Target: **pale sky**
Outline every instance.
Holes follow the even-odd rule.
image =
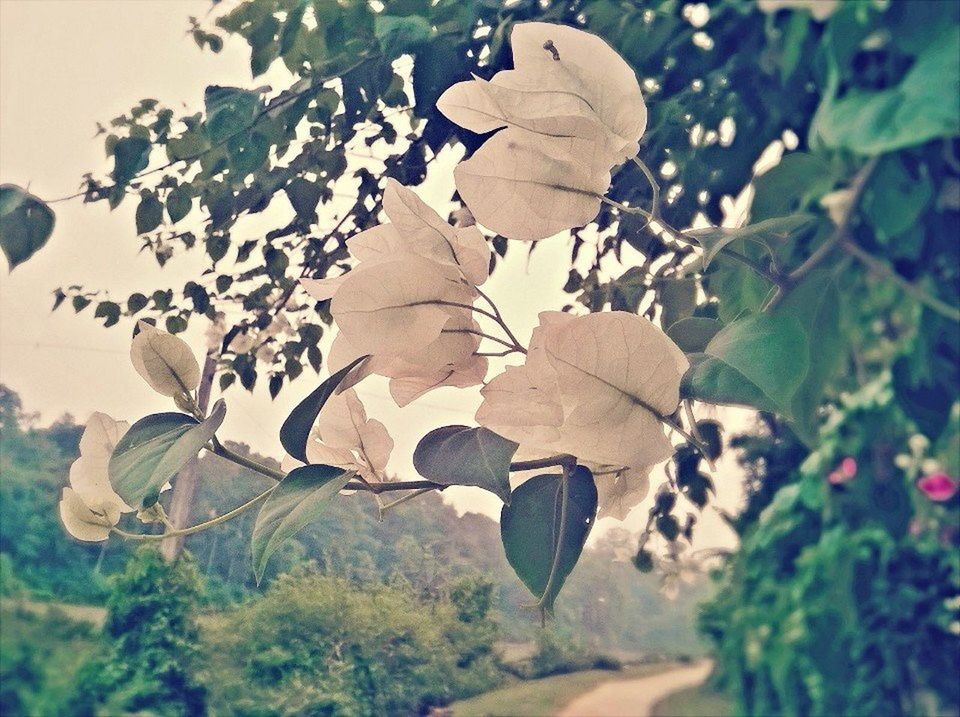
[[[109,168],[101,137],[93,137],[97,124],[125,112],[140,99],[151,96],[176,109],[200,110],[206,84],[251,86],[246,43],[238,39],[228,41],[222,53],[201,52],[187,32],[189,15],[205,17],[210,0],[0,0],[0,182],[17,184],[46,199],[75,193],[85,171],[102,174]],[[95,409],[130,422],[149,413],[172,409],[167,400],[153,393],[133,370],[128,355],[131,320],[106,330],[93,317],[92,306],[77,317],[67,305],[51,314],[52,292],[57,286],[78,283],[91,288],[107,288],[120,303],[132,292],[172,287],[176,293],[207,264],[199,251],[178,256],[161,271],[150,253],[139,254],[133,219],[136,201],[129,199],[111,214],[104,202],[86,206],[76,200],[55,205],[57,223],[49,245],[12,273],[0,267],[0,380],[20,393],[27,411],[39,411],[45,423],[68,411],[82,421]],[[561,291],[569,269],[570,240],[560,236],[540,242],[528,262],[525,246],[514,246],[485,287],[521,340],[527,340],[541,310],[559,309],[571,299]],[[404,478],[416,478],[410,457],[419,438],[434,427],[455,423],[470,424],[480,396],[477,389],[439,389],[401,411],[388,396],[386,383],[374,377],[357,387],[370,415],[383,421],[396,441],[390,468]],[[281,456],[277,431],[291,407],[317,384],[309,368],[272,403],[263,381],[252,396],[238,387],[226,391],[228,413],[221,437],[248,442],[259,452]],[[427,183],[416,191],[443,215],[452,186],[451,170],[455,156],[434,165]],[[499,516],[499,499],[479,489],[453,488],[442,495],[459,509]],[[728,455],[714,477],[718,492],[717,505],[733,511],[741,499],[739,472]],[[703,516],[698,548],[732,544],[732,534],[709,508]],[[649,499],[622,524],[608,518],[600,522],[594,536],[618,524],[638,531],[649,507]],[[270,228],[286,223],[283,202],[277,201],[263,214],[261,226]],[[320,225],[332,224],[345,201],[321,208]],[[280,69],[255,83],[285,87],[284,72]],[[199,326],[185,336],[200,355],[205,348]],[[724,417],[743,427],[745,412],[732,412]],[[249,222],[236,236],[252,235],[256,226]]]

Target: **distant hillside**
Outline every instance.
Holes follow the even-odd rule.
[[[308,527],[273,559],[264,582],[311,560],[318,570],[358,581],[405,581],[425,596],[442,592],[453,576],[480,572],[499,586],[498,606],[505,639],[521,641],[535,633],[537,623],[532,612],[523,608],[533,600],[506,563],[496,522],[483,515],[468,513],[461,517],[437,495],[429,493],[388,512],[381,523],[372,497],[358,494],[334,502],[322,520]],[[104,548],[73,543],[61,532],[56,515],[57,496],[76,453],[80,430],[68,417],[47,428],[27,430],[17,394],[4,389],[0,394],[0,415],[3,445],[0,484],[0,552],[4,553],[4,571],[36,591],[65,601],[97,601],[105,592],[104,575],[117,571],[131,550],[129,544],[113,540]],[[672,603],[657,593],[658,578],[640,573],[623,558],[636,543],[625,531],[613,531],[585,553],[558,600],[557,622],[574,636],[598,648],[655,654],[691,653],[701,651],[693,627],[694,605],[706,595],[706,579],[688,588]],[[213,530],[188,538],[187,547],[195,555],[207,579],[209,598],[216,605],[258,594],[252,574],[249,543],[255,511]],[[215,510],[239,504],[263,489],[265,480],[212,455],[201,459],[203,478],[192,522],[206,519]],[[246,446],[233,445],[236,450],[247,452]]]

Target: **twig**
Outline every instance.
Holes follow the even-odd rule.
[[[960,322],[960,309],[956,308],[923,290],[920,286],[905,279],[886,263],[866,251],[849,239],[844,239],[840,244],[841,249],[861,262],[869,269],[896,283],[903,291],[919,302],[939,314],[954,321]]]
[[[193,162],[211,152],[224,146],[233,139],[253,129],[268,114],[296,100],[309,93],[315,93],[321,84],[341,77],[360,67],[377,55],[362,55],[359,60],[344,69],[332,74],[314,79],[307,88],[299,92],[293,93],[285,97],[277,97],[256,114],[250,123],[201,151],[180,159],[170,161],[152,169],[145,170],[131,177],[130,183],[144,177],[167,169],[181,162]],[[59,198],[43,201],[48,204],[57,203],[74,199],[92,193],[89,185],[85,190]],[[97,188],[98,200],[106,197],[108,192],[119,185],[113,185]]]
[[[475,329],[463,328],[459,329],[442,329],[440,333],[463,333],[476,335],[495,342],[507,347],[510,350],[506,353],[518,352],[527,353],[522,348],[497,337]]]
[[[161,534],[141,534],[127,532],[115,527],[110,530],[112,532],[128,540],[141,541],[160,541],[167,538],[192,535],[228,521],[255,506],[270,495],[280,484],[277,483],[244,504],[220,516],[196,525],[181,529],[174,530]]]

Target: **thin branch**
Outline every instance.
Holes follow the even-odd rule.
[[[680,231],[666,223],[658,216],[639,207],[630,207],[605,197],[600,197],[603,202],[624,212],[644,216],[649,220],[647,226],[654,222],[669,235],[671,239],[693,246],[700,246],[697,242],[688,238]],[[753,259],[725,246],[721,253],[743,264],[776,286],[782,286],[783,280],[781,276]]]
[[[110,530],[125,539],[144,542],[149,541],[159,541],[173,537],[187,536],[201,532],[220,524],[228,521],[255,506],[267,497],[278,487],[279,482],[240,506],[220,516],[196,525],[181,529],[169,531],[162,534],[145,534],[131,533],[115,527]]]
[[[433,491],[435,489],[431,487],[429,488],[424,488],[414,491],[395,500],[379,506],[379,514],[381,521],[386,511],[396,506],[420,496]]]
[[[308,94],[317,92],[318,88],[326,82],[339,78],[360,67],[377,55],[362,55],[359,60],[347,67],[335,73],[314,79],[306,89],[291,94],[285,97],[277,97],[254,116],[250,123],[201,151],[180,159],[170,161],[157,167],[140,172],[131,178],[131,182],[167,169],[181,162],[194,162],[207,154],[224,146],[235,138],[252,130],[264,117],[278,109],[299,99]],[[89,195],[92,189],[88,186],[85,190],[66,196],[49,200],[43,200],[46,204],[58,203]],[[118,185],[115,184],[95,189],[99,199],[105,198],[107,193]]]
[[[273,480],[280,481],[287,475],[284,472],[270,468],[258,462],[243,456],[229,449],[214,437],[211,447],[206,448],[219,456],[236,464],[249,469]]]
[[[896,283],[902,290],[920,303],[926,306],[935,312],[951,320],[960,322],[960,310],[930,294],[917,284],[911,282],[904,278],[885,262],[866,251],[849,239],[844,239],[840,244],[841,249],[861,262],[870,270]]]
[[[522,348],[497,337],[475,329],[463,328],[459,329],[442,329],[440,333],[463,333],[476,335],[500,344],[511,350],[507,352],[518,352],[527,353]]]
[[[560,454],[546,458],[512,462],[510,465],[510,472],[538,469],[555,466],[563,466],[572,467],[576,465],[576,458],[568,454]]]
[[[377,494],[391,492],[416,490],[436,490],[441,491],[449,486],[425,480],[416,480],[414,481],[400,481],[380,483],[373,483],[357,481],[351,481],[344,486],[343,490],[356,491],[364,491]]]
[[[827,257],[847,236],[869,179],[877,165],[879,157],[873,157],[859,170],[850,184],[851,195],[846,211],[831,236],[820,246],[803,262],[785,277],[785,286],[780,295],[770,302],[769,308],[773,308],[781,297],[824,261]]]
[[[699,430],[695,416],[693,412],[693,400],[687,399],[682,402],[687,420],[691,428],[690,433],[696,441],[698,445],[705,448],[706,444]],[[709,468],[711,472],[716,472],[716,467],[714,461],[707,453],[701,450],[701,454],[706,460]]]
[[[509,339],[513,342],[515,346],[522,349],[522,346],[503,318],[501,313],[496,305],[490,297],[477,287],[476,289],[479,295],[489,304],[495,315],[495,319],[507,335]]]
[[[660,186],[653,173],[639,157],[635,156],[631,159],[640,169],[645,176],[649,183],[652,191],[652,197],[651,201],[652,209],[650,222],[659,217],[660,195]]]

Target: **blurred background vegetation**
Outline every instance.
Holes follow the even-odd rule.
[[[248,548],[253,515],[186,539],[188,556],[168,566],[156,552],[117,540],[89,546],[65,539],[56,512],[59,491],[77,454],[81,427],[67,415],[48,427],[32,427],[16,393],[4,386],[1,405],[3,441],[0,490],[0,572],[2,579],[2,644],[0,648],[1,714],[112,714],[122,710],[192,715],[201,703],[222,714],[407,714],[482,692],[512,681],[593,668],[617,669],[622,661],[655,660],[703,654],[705,646],[694,630],[695,603],[710,591],[703,575],[674,602],[662,598],[658,576],[639,574],[629,560],[637,537],[616,529],[589,548],[568,584],[555,621],[544,632],[527,606],[530,597],[505,560],[496,523],[484,515],[457,512],[437,496],[427,496],[379,519],[374,503],[350,498],[331,504],[329,519],[307,527],[271,568],[262,588],[255,585]],[[201,474],[217,480],[201,482],[197,515],[206,515],[224,500],[241,502],[262,490],[261,477],[213,457],[201,459]]]

